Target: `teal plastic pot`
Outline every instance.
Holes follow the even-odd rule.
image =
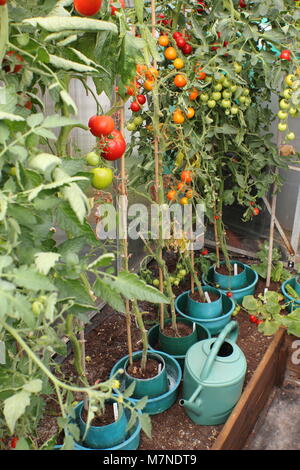
[[[184,407],[187,414],[193,422],[199,425],[213,425],[222,424],[226,421],[241,395],[245,378],[247,367],[245,356],[239,347],[229,338],[233,331],[237,329],[237,322],[231,321],[224,328],[218,337],[205,340],[194,344],[189,350],[186,356],[183,383],[183,399],[179,402]]]
[[[233,290],[240,289],[246,286],[247,282],[247,277],[244,263],[232,260],[230,263],[232,265],[237,264],[243,271],[236,275],[225,275],[221,274],[216,271],[216,265],[212,266],[213,274],[213,279],[214,283],[218,288],[222,289]],[[220,262],[221,266],[225,266],[225,262]]]
[[[159,354],[164,360],[167,374],[168,386],[168,391],[160,396],[149,398],[143,412],[152,415],[161,413],[168,409],[175,403],[178,394],[178,390],[182,376],[182,371],[177,361],[171,356],[163,352],[159,352]],[[111,371],[110,376],[115,378],[120,381],[120,388],[121,392],[125,390],[126,384],[124,369],[125,364],[128,360],[128,354],[115,364]],[[141,353],[138,351],[133,353],[133,358],[134,358]],[[136,402],[139,400],[131,397],[131,401]],[[118,373],[119,370],[123,371]]]
[[[247,282],[246,280],[246,286],[240,289],[229,289],[233,296],[232,297],[237,304],[242,304],[243,298],[248,295],[254,295],[256,286],[259,278],[258,274],[249,266],[244,264]],[[212,266],[208,271],[207,276],[203,275],[202,278],[202,282],[206,285],[214,285],[214,271]],[[222,293],[226,293],[229,291],[225,289],[220,289]]]
[[[158,353],[150,351],[147,355],[147,359],[153,359],[161,364],[161,370],[157,375],[153,377],[148,379],[144,379],[136,378],[132,376],[128,373],[127,368],[129,361],[128,359],[124,365],[124,372],[125,376],[126,388],[133,382],[135,383],[134,391],[132,397],[135,398],[141,398],[147,396],[150,398],[159,396],[167,392],[168,388],[168,382],[167,373],[164,360]],[[139,352],[133,359],[133,363],[141,358],[143,352]]]
[[[140,440],[140,435],[141,429],[140,420],[136,418],[136,421],[130,430],[126,431],[125,440],[117,445],[113,447],[109,448],[101,448],[97,449],[85,446],[81,443],[75,442],[74,445],[74,450],[137,450],[139,446]],[[77,418],[80,412],[81,414],[82,405],[83,407],[83,402],[80,402],[75,408],[75,415]],[[129,422],[131,415],[131,411],[128,409],[124,409],[125,414],[128,422]],[[62,448],[62,446],[55,446],[54,450],[58,450]],[[140,416],[142,411],[138,410]],[[128,400],[132,401],[131,399]]]
[[[215,318],[203,319],[196,319],[192,317],[187,314],[188,290],[177,297],[175,301],[175,307],[178,314],[186,318],[199,324],[205,328],[210,332],[211,336],[218,334],[230,320],[233,312],[235,308],[235,304],[232,298],[227,297],[225,293],[221,293],[222,305],[222,313],[219,317]]]
[[[193,300],[190,296],[191,291],[190,290],[187,299],[187,314],[191,317],[197,319],[201,319],[214,318],[220,316],[222,312],[222,300],[221,296],[220,291],[213,287],[205,285],[207,286],[203,286],[203,291],[206,292],[218,295],[218,299],[209,303],[203,303]]]
[[[296,280],[297,280],[298,276],[288,280],[283,283],[281,289],[283,294],[285,298],[286,303],[288,303],[287,309],[289,313],[300,307],[300,300],[297,300],[288,293],[285,286],[290,285],[297,293],[299,292],[295,289],[297,288],[297,284],[299,285]]]
[[[172,356],[179,364],[183,371],[184,362],[186,353],[189,348],[195,343],[204,339],[210,338],[210,332],[206,328],[187,319],[178,317],[176,321],[190,325],[196,325],[194,332],[190,335],[186,337],[178,338],[173,338],[161,335],[160,328],[159,324],[153,326],[148,332],[149,349],[154,350],[162,350]],[[161,337],[164,337],[168,340],[162,344]],[[167,323],[172,321],[169,319],[164,322]],[[167,352],[165,348],[169,350]]]
[[[296,291],[300,298],[300,283],[296,282],[299,280],[300,280],[300,276],[297,276],[293,279],[295,279],[294,286],[294,290]]]
[[[126,435],[126,429],[128,424],[127,417],[122,406],[118,403],[119,414],[119,418],[114,422],[110,424],[102,426],[90,426],[85,437],[86,424],[82,418],[83,402],[82,402],[76,406],[75,411],[76,422],[78,423],[81,435],[84,438],[83,445],[93,449],[103,449],[113,447],[125,441]],[[108,400],[107,403],[113,403],[115,400]]]

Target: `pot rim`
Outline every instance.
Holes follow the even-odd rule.
[[[108,431],[109,431],[109,428],[112,427],[118,423],[120,423],[119,422],[123,416],[124,412],[124,408],[121,403],[118,403],[117,400],[112,397],[105,400],[106,401],[113,401],[119,404],[118,405],[119,412],[121,408],[121,413],[119,413],[118,419],[113,422],[106,425],[98,426],[91,425],[90,424],[89,429],[96,429],[94,430],[100,429],[104,429]],[[83,420],[82,416],[82,412],[84,404],[84,402],[83,401],[78,404],[78,409],[79,407],[80,409],[79,404],[81,404],[81,408],[79,414],[79,418],[83,424],[85,426],[86,426],[86,422]]]
[[[223,289],[221,288],[217,290],[220,290],[225,296],[227,291],[229,291],[233,293],[233,295],[236,294],[242,293],[247,290],[255,286],[258,281],[259,277],[257,272],[249,266],[245,264],[245,269],[247,273],[247,270],[251,270],[251,271],[254,275],[254,279],[252,283],[242,288],[236,289]],[[210,286],[211,284],[209,283],[208,285],[207,277],[203,273],[202,280],[205,284]],[[212,270],[213,266],[209,268],[209,271]]]
[[[221,296],[223,296],[231,302],[231,307],[229,311],[229,312],[214,318],[211,318],[199,319],[199,323],[211,323],[224,320],[226,317],[231,315],[235,307],[235,303],[233,299],[228,297],[227,297],[225,293],[221,292]],[[175,307],[179,313],[179,314],[188,319],[190,319],[194,318],[182,312],[178,307],[178,299],[184,296],[185,295],[187,295],[188,291],[185,291],[178,296],[175,301]]]
[[[213,286],[207,285],[203,285],[205,286],[202,286],[204,291],[206,290],[204,289],[209,289],[214,291],[220,296],[215,300],[210,303],[213,304],[220,301],[221,299],[221,294],[220,290]],[[189,290],[188,293],[189,301],[191,301],[193,303],[200,304],[198,303],[203,304],[200,302],[198,302],[190,297],[191,290]],[[195,288],[195,290],[198,290],[198,288]],[[208,304],[207,302],[206,304]]]
[[[162,336],[176,340],[178,340],[188,338],[193,335],[196,329],[196,325],[193,330],[190,334],[189,334],[183,337],[177,337],[179,338],[169,336],[164,334],[161,330],[160,328],[160,324],[156,324],[158,325],[154,325],[149,331],[153,329],[157,326],[159,327],[159,334],[163,335]],[[183,318],[178,318],[176,322],[183,323],[188,322],[192,324],[192,325],[197,324],[193,321],[189,321],[191,320]],[[173,320],[171,319],[165,319],[165,322],[170,322]]]
[[[162,363],[162,367],[160,372],[156,375],[153,377],[148,378],[146,379],[134,377],[130,375],[127,371],[127,369],[129,358],[125,361],[124,366],[124,374],[125,374],[133,380],[145,383],[155,379],[159,377],[164,373],[166,369],[166,365],[164,359],[157,353],[150,350],[148,350],[147,353],[147,360],[148,358],[148,354],[153,356],[157,356],[162,360],[160,361],[156,361]],[[141,356],[142,352],[141,351],[137,351],[137,357],[140,353]]]
[[[291,280],[298,278],[296,277],[300,277],[300,275],[295,277],[294,277],[287,280],[282,283],[281,289],[285,297],[287,297],[287,298],[300,306],[300,299],[297,300],[297,299],[293,297],[286,291],[286,287],[285,287],[288,283],[289,285]]]

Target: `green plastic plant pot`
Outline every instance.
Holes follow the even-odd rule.
[[[227,297],[225,293],[221,293],[222,303],[222,315],[216,318],[202,319],[196,319],[188,315],[187,314],[187,306],[188,290],[177,297],[175,301],[175,307],[178,314],[190,320],[194,321],[199,324],[205,328],[210,332],[211,336],[218,334],[230,320],[233,312],[235,308],[235,304],[232,298]]]
[[[143,409],[143,412],[152,415],[158,414],[163,412],[170,408],[176,401],[178,394],[178,390],[182,376],[182,371],[177,361],[171,356],[163,352],[159,352],[159,355],[164,358],[168,381],[168,391],[165,393],[157,397],[149,398],[146,405]],[[126,389],[126,384],[124,370],[125,363],[128,361],[128,355],[126,355],[117,362],[112,369],[110,374],[110,378],[114,378],[120,381],[120,391],[122,392]],[[133,358],[141,353],[138,351],[133,353]],[[136,403],[138,399],[131,398],[132,402]]]
[[[296,276],[294,279],[294,289],[297,293],[299,296],[300,298],[300,283],[296,282],[299,280],[300,280],[300,276]]]
[[[290,313],[296,309],[300,308],[300,300],[297,300],[288,293],[285,286],[289,285],[298,293],[296,289],[296,284],[298,284],[296,281],[297,277],[288,280],[284,282],[283,283],[281,287],[282,292],[285,298],[286,303],[288,303],[287,309],[289,313]]]
[[[176,338],[166,337],[168,343],[166,347],[170,350],[175,351],[172,353],[164,350],[160,338],[161,338],[160,325],[159,324],[155,325],[148,331],[148,335],[149,349],[156,351],[162,350],[172,356],[179,364],[183,371],[185,356],[187,351],[195,342],[200,341],[204,339],[210,338],[210,333],[207,329],[202,326],[195,323],[190,320],[183,318],[178,317],[176,321],[190,325],[196,325],[195,329],[196,335],[196,339],[194,333],[188,337]],[[169,344],[168,340],[177,340],[171,343],[173,344]],[[171,322],[171,319],[167,319],[164,323]],[[183,345],[181,344],[181,340],[185,340]]]
[[[229,262],[232,266],[236,264],[243,269],[239,274],[235,275],[225,275],[221,274],[216,271],[216,265],[213,266],[213,279],[216,286],[220,287],[220,289],[236,290],[245,287],[247,283],[247,277],[245,267],[243,263],[233,260]],[[220,262],[221,266],[225,266],[225,262]]]
[[[127,368],[129,360],[126,361],[124,366],[126,385],[127,388],[133,381],[135,384],[135,386],[133,394],[133,398],[141,398],[147,396],[150,398],[159,396],[167,392],[168,388],[168,382],[166,369],[164,360],[158,353],[152,352],[148,352],[147,359],[153,359],[158,361],[161,365],[161,370],[157,375],[153,377],[148,379],[144,379],[136,378],[132,376],[127,372]],[[135,356],[134,361],[138,360],[142,357],[142,352],[140,352]]]
[[[111,448],[101,448],[97,449],[85,446],[81,443],[77,442],[74,443],[74,450],[137,450],[139,446],[140,440],[141,425],[139,419],[136,419],[136,421],[130,430],[126,431],[125,440]],[[79,413],[81,414],[82,407],[84,402],[79,402],[74,409],[75,413],[76,420],[78,419]],[[129,422],[131,415],[131,409],[123,409],[127,419],[127,423]],[[55,446],[53,450],[58,450],[62,448],[62,446]],[[140,416],[142,411],[138,410]],[[129,398],[128,400],[132,402]]]
[[[125,441],[126,435],[126,429],[128,424],[127,417],[124,411],[123,407],[118,404],[119,415],[118,419],[114,422],[110,424],[102,426],[90,426],[85,437],[84,438],[83,445],[90,448],[97,449],[103,449],[113,447]],[[79,403],[75,410],[76,422],[78,423],[81,435],[84,436],[86,428],[86,423],[83,421],[82,416],[83,402]],[[114,400],[108,400],[107,403],[113,403]]]
[[[230,289],[231,294],[232,292],[232,297],[237,304],[242,304],[243,298],[247,295],[254,295],[256,286],[259,278],[257,273],[248,265],[244,265],[245,269],[246,277],[246,286],[240,289]],[[206,277],[203,273],[202,282],[206,285],[214,285],[214,271],[213,266],[209,269]],[[225,294],[229,291],[225,289],[221,289],[219,290]]]
[[[172,355],[185,355],[187,351],[191,345],[198,341],[198,334],[196,329],[193,323],[186,319],[178,319],[176,323],[180,323],[188,325],[192,327],[193,331],[189,335],[181,337],[173,337],[165,335],[159,328],[159,339],[160,349],[165,352]],[[170,325],[173,321],[170,319],[165,319],[165,326]]]
[[[209,286],[203,286],[203,291],[208,293],[208,294],[212,293],[218,295],[219,297],[218,299],[210,303],[206,302],[203,303],[193,300],[190,296],[191,291],[189,291],[187,299],[187,314],[191,317],[196,319],[200,319],[215,318],[221,315],[222,311],[222,301],[220,291],[213,287]]]

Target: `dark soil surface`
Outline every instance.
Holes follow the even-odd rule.
[[[189,336],[193,331],[193,330],[192,326],[182,323],[177,322],[177,333],[175,330],[171,325],[168,325],[168,326],[164,328],[163,333],[165,336],[174,337],[182,337]]]
[[[142,370],[141,365],[141,360],[135,361],[134,360],[132,365],[127,366],[127,373],[131,376],[140,379],[147,379],[155,377],[160,373],[162,365],[160,362],[153,359],[148,359],[147,362],[145,370]]]
[[[92,426],[98,426],[98,427],[107,425],[111,424],[115,422],[115,418],[113,406],[112,404],[107,404],[106,403],[104,412],[100,415],[94,417],[91,423]],[[82,413],[82,418],[85,423],[87,420],[87,412],[88,411],[83,408]]]
[[[222,265],[218,268],[216,268],[216,272],[218,272],[220,274],[229,276],[234,274],[233,269],[234,269],[232,264],[232,272],[229,273],[228,268],[224,265]],[[242,266],[238,265],[237,266],[237,273],[239,274],[244,271],[243,270]]]
[[[193,292],[195,293],[190,293],[189,297],[193,300],[199,303],[208,303],[207,300],[203,300],[201,299],[199,294],[198,291]],[[220,295],[210,292],[208,294],[211,301],[212,302],[217,301],[220,297]]]
[[[145,434],[141,434],[141,443],[139,449],[144,450],[204,450],[212,447],[223,425],[213,426],[200,426],[193,423],[185,413],[184,408],[180,406],[177,399],[175,405],[163,413],[151,417],[152,425],[152,439],[147,438]],[[110,307],[106,307],[94,317],[95,328],[86,335],[87,375],[90,384],[107,379],[114,364],[127,354],[126,321],[124,315],[115,313]],[[241,309],[236,318],[239,325],[239,335],[237,343],[245,355],[247,362],[247,372],[244,387],[247,385],[273,338],[264,336],[257,331],[257,326],[249,321],[248,314]],[[57,404],[51,396],[47,398],[46,414],[42,422],[38,433],[39,437],[38,441],[40,445],[48,439],[57,431],[56,418],[59,413]],[[147,329],[159,322],[159,307],[155,305],[144,302],[141,305],[142,310],[149,313],[143,315]],[[76,373],[73,366],[73,359],[70,355],[62,365],[62,372],[69,381],[76,382]],[[142,349],[141,335],[132,317],[132,342],[134,351]],[[176,296],[182,292],[190,289],[190,282],[188,278],[173,290]],[[176,268],[176,260],[173,255],[166,255],[170,271]],[[265,282],[260,279],[256,292],[264,292]],[[280,283],[271,283],[270,290],[279,290]],[[156,266],[152,265],[151,268],[155,277],[158,271]],[[246,259],[240,260],[251,265]],[[179,399],[181,396],[181,389],[179,389]],[[83,399],[79,395],[76,400]]]

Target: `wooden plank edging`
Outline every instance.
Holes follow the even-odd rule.
[[[286,330],[281,327],[277,332],[249,382],[241,396],[241,397],[221,431],[211,449],[212,450],[237,450],[242,449],[259,416],[267,401],[272,388],[279,383],[283,376],[282,371],[285,369],[287,357],[285,342]]]

